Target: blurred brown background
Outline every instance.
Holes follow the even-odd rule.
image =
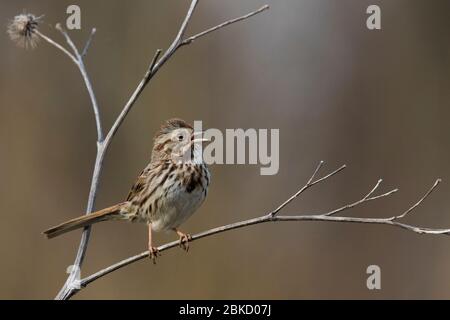
[[[329,0],[201,1],[187,33],[191,34],[269,3],[271,8],[268,12],[208,36],[179,51],[150,84],[117,135],[106,159],[97,205],[97,209],[123,200],[137,175],[150,158],[151,138],[163,120],[176,116],[190,121],[203,120],[205,126],[217,128],[280,128],[280,170],[278,176],[259,176],[259,166],[212,166],[213,182],[206,203],[183,228],[193,233],[219,225],[260,215],[273,208],[304,184],[319,160],[326,160],[330,171],[346,162],[347,171],[304,195],[285,210],[286,214],[321,212],[358,199],[382,176],[385,189],[399,187],[399,194],[346,213],[363,217],[382,217],[399,214],[419,198],[439,176],[445,182],[407,222],[427,227],[450,227],[450,152],[449,148],[450,90],[450,1],[397,0],[393,1]],[[76,299],[263,298],[289,299],[306,298],[450,298],[450,238],[419,235],[387,226],[304,223],[262,225],[215,236],[193,243],[188,256],[178,249],[165,252],[156,267],[148,261],[138,262],[91,284]],[[53,298],[66,279],[65,269],[73,262],[81,232],[75,232],[48,242],[40,233],[48,227],[81,214],[85,209],[95,153],[95,128],[88,97],[77,69],[65,56],[44,42],[33,52],[18,48],[0,31],[0,253],[0,298]],[[99,29],[86,60],[107,129],[115,118],[141,78],[155,50],[169,46],[187,10],[188,1],[176,0],[154,1],[80,1],[83,30],[70,32],[80,47],[92,27]],[[146,250],[146,226],[117,223],[95,225],[83,271],[84,276],[128,256]],[[63,43],[53,25],[65,21],[67,7],[74,1],[0,1],[0,22],[5,32],[8,21],[24,10],[46,17],[40,30]],[[366,27],[366,9],[371,3],[382,6],[382,31],[369,31]],[[369,291],[366,287],[366,268],[373,263],[382,267],[382,291]],[[173,234],[157,234],[158,244],[175,238]]]

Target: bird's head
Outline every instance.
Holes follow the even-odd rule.
[[[189,124],[183,120],[179,119],[170,119],[164,123],[155,136],[154,141],[154,145],[152,155],[152,160],[168,160],[170,159],[177,162],[202,162],[201,148],[201,144],[205,139],[201,138],[203,132],[194,132],[194,128]]]

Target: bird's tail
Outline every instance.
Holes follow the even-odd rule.
[[[121,215],[121,210],[124,206],[125,203],[121,203],[111,207],[100,210],[96,212],[73,219],[51,228],[43,232],[47,237],[49,239],[53,238],[65,233],[97,223],[102,221],[120,219]]]

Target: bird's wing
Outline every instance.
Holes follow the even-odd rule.
[[[156,163],[152,162],[147,166],[139,176],[128,194],[127,201],[131,201],[143,193],[144,191],[146,195],[151,195],[157,187],[161,185],[166,180],[168,175],[172,169],[172,165],[168,162],[162,162]]]
[[[138,177],[135,182],[132,186],[126,200],[128,201],[132,201],[135,197],[143,191],[145,187],[148,182],[148,178],[151,171],[151,164],[144,169]]]

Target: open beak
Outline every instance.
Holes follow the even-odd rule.
[[[200,132],[194,132],[192,136],[194,139],[193,138],[192,143],[196,143],[209,142],[212,140],[204,138],[202,136],[204,133],[204,131]],[[201,136],[197,138],[196,137],[196,136]]]
[[[197,138],[199,139],[195,139],[191,142],[196,143],[208,142],[212,141],[210,139],[202,138]]]

